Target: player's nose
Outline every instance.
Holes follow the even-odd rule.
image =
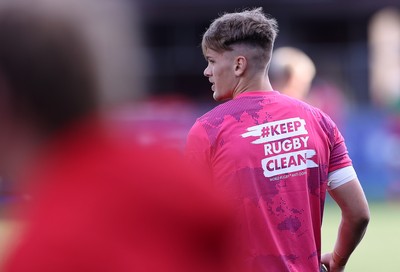
[[[209,66],[209,64],[205,69],[203,73],[204,76],[206,77],[210,77],[211,75],[211,70]]]

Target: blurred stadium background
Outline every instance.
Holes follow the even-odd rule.
[[[212,19],[225,11],[233,11],[248,7],[263,7],[264,11],[277,19],[280,27],[280,31],[275,48],[288,46],[300,49],[310,57],[317,70],[307,98],[309,102],[322,108],[336,121],[345,137],[353,162],[371,205],[372,220],[369,232],[348,271],[374,271],[383,267],[387,271],[400,271],[394,264],[396,248],[390,249],[389,245],[399,244],[400,204],[400,176],[400,2],[396,0],[370,0],[356,1],[334,0],[203,0],[199,1],[173,0],[136,0],[140,13],[147,62],[134,64],[146,70],[148,100],[136,109],[119,111],[116,116],[128,124],[132,121],[145,127],[159,126],[160,130],[166,132],[148,136],[147,140],[167,140],[179,148],[183,147],[186,134],[196,117],[216,105],[212,100],[209,83],[202,75],[206,64],[199,46],[202,34]],[[333,242],[339,215],[336,209],[328,205],[324,226],[324,247],[327,251]],[[5,219],[4,208],[13,198],[9,183],[0,180],[1,215]],[[0,243],[9,236],[8,230],[15,226],[8,220],[3,220],[0,226]]]

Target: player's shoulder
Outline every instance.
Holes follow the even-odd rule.
[[[289,96],[285,94],[280,94],[277,98],[277,104],[282,105],[287,108],[289,108],[294,111],[298,111],[300,113],[308,113],[317,118],[322,118],[327,115],[320,109],[312,105],[305,101]]]
[[[260,102],[267,98],[260,92],[248,92],[250,93],[243,94],[235,98],[225,101],[211,109],[197,119],[201,121],[211,119],[217,120],[225,116],[230,115],[236,115],[241,112],[250,110],[254,108],[259,110],[259,107],[255,105],[263,103]]]
[[[305,101],[301,100],[282,94],[280,96],[281,101],[280,102],[284,104],[293,111],[296,111],[300,115],[306,118],[310,121],[316,123],[314,124],[319,124],[320,127],[327,132],[331,131],[336,128],[336,124],[329,115],[319,108],[312,105]]]
[[[232,108],[232,100],[229,100],[214,107],[210,109],[202,115],[196,119],[196,124],[213,123],[216,121],[220,120],[222,121],[223,120],[225,115],[229,115],[233,109]]]

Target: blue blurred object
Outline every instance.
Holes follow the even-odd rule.
[[[400,152],[400,132],[392,128],[396,125],[396,120],[391,113],[369,107],[359,107],[351,109],[344,121],[344,127],[342,131],[346,140],[346,143],[355,168],[368,198],[372,200],[386,200],[389,195],[389,188],[391,184],[396,183],[400,173],[400,159],[398,155]]]

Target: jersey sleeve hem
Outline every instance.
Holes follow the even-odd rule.
[[[341,168],[330,173],[329,172],[328,179],[328,191],[335,189],[356,178],[357,178],[357,175],[353,166],[346,166],[348,167]]]

